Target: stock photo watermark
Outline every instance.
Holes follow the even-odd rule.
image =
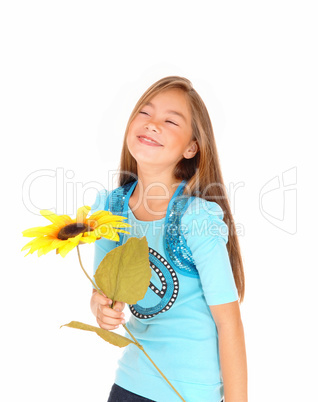
[[[260,190],[259,201],[259,206],[262,216],[272,225],[289,234],[297,234],[297,168],[293,167],[272,178],[267,182],[264,185]],[[263,205],[267,202],[267,206]]]
[[[96,210],[103,209],[105,200],[100,194],[107,194],[117,187],[119,174],[118,170],[108,172],[108,190],[98,181],[81,182],[75,180],[75,172],[59,167],[55,169],[40,169],[31,173],[25,178],[22,188],[22,199],[25,207],[31,214],[40,215],[40,210],[44,208],[39,207],[38,202],[39,187],[44,190],[54,194],[53,205],[48,205],[46,208],[59,215],[65,214],[73,215],[80,205],[92,205],[86,201],[89,196],[96,198],[95,204]],[[260,188],[259,199],[259,209],[261,214],[270,224],[283,231],[290,234],[295,234],[297,230],[297,168],[293,167],[270,179]],[[156,182],[141,190],[140,194],[144,194],[144,198],[137,201],[132,210],[136,210],[142,203],[145,210],[155,216],[160,216],[165,212],[166,208],[161,211],[153,211],[148,204],[153,200],[168,201],[171,197],[169,190],[163,183]],[[223,191],[213,191],[212,186],[223,186],[219,183],[212,183],[201,190],[199,196],[205,200],[218,202],[222,197],[227,197],[233,216],[235,213],[237,192],[246,185],[243,181],[236,183],[230,183]],[[191,213],[199,215],[202,208],[206,208],[205,204],[192,203]],[[210,215],[215,215],[215,219],[224,217],[222,213],[220,217],[220,210],[207,208],[206,212]],[[244,225],[236,222],[235,227],[238,236],[244,236],[245,232]],[[209,233],[209,227],[201,228],[207,223],[202,223],[201,227],[197,226],[195,230],[199,232]],[[160,189],[161,195],[154,195],[153,188]],[[131,180],[138,180],[137,176],[127,172],[131,176]],[[210,196],[210,194],[226,194],[224,195],[216,195]],[[196,188],[200,188],[198,182]],[[194,189],[194,194],[198,193]]]

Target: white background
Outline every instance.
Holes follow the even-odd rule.
[[[91,287],[80,269],[75,250],[64,259],[52,253],[39,258],[34,254],[25,258],[20,251],[28,239],[22,237],[21,230],[48,224],[37,212],[42,208],[73,215],[76,208],[93,202],[96,190],[109,185],[109,172],[118,168],[123,135],[130,112],[140,96],[153,82],[167,75],[180,75],[189,78],[209,109],[220,156],[225,183],[231,195],[231,206],[235,221],[240,228],[240,240],[246,275],[246,298],[241,307],[246,336],[249,376],[249,400],[253,402],[318,400],[316,387],[317,335],[316,317],[317,241],[316,139],[317,135],[317,17],[313,1],[222,1],[91,1],[3,1],[0,8],[1,68],[1,206],[2,218],[1,241],[1,363],[3,369],[0,399],[4,401],[106,401],[121,351],[91,333],[59,327],[73,320],[96,324],[89,307]],[[88,270],[92,268],[93,246],[84,246],[83,261]]]

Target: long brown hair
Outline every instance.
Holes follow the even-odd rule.
[[[148,88],[138,101],[129,118],[126,129],[121,156],[119,176],[119,186],[129,183],[137,178],[137,163],[130,153],[126,143],[127,134],[131,123],[145,103],[162,91],[174,88],[178,88],[184,91],[187,96],[191,108],[192,120],[192,139],[196,141],[199,149],[193,158],[189,159],[184,158],[178,162],[174,170],[174,175],[177,180],[186,180],[187,184],[184,190],[185,195],[198,196],[208,201],[212,201],[217,202],[224,212],[224,220],[228,227],[229,232],[227,247],[234,277],[240,300],[241,303],[244,299],[245,287],[245,282],[243,264],[238,238],[225,187],[211,121],[205,104],[188,79],[177,76],[169,76],[161,79]]]

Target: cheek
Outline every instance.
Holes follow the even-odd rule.
[[[127,139],[132,137],[132,136],[135,131],[135,120],[133,120],[130,125],[128,131],[127,135]]]
[[[135,156],[136,145],[137,147],[138,145],[136,142],[137,138],[136,137],[136,131],[132,122],[131,124],[128,131],[126,139],[126,145],[130,153],[134,158]]]
[[[126,138],[126,144],[130,152],[131,146],[131,142],[132,144],[131,138],[132,140],[131,132],[129,131]]]
[[[137,121],[139,120],[135,118],[131,123],[128,130],[128,134],[127,137],[131,137],[136,136],[141,129],[140,122]]]
[[[185,146],[186,146],[187,140],[186,134],[182,132],[170,132],[170,135],[167,135],[166,139],[170,146],[176,147],[177,149],[182,148]]]

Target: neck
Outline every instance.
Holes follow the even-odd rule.
[[[138,182],[134,191],[135,191],[139,199],[144,199],[151,200],[152,203],[157,201],[161,202],[164,200],[170,200],[175,191],[182,180],[175,179],[171,172],[164,171],[150,172],[137,169],[138,173]]]

